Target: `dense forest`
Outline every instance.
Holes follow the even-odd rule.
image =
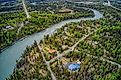
[[[96,20],[83,20],[77,23],[73,22],[65,25],[61,28],[57,29],[54,34],[50,35],[46,35],[43,40],[40,40],[39,44],[35,41],[33,45],[32,46],[28,46],[21,57],[21,59],[16,61],[17,63],[16,67],[14,70],[13,74],[8,77],[7,80],[24,80],[28,79],[33,80],[39,79],[44,80],[52,80],[54,76],[58,80],[111,80],[121,80],[121,53],[120,55],[121,49],[121,12],[118,10],[109,6],[103,6],[103,5],[99,3],[100,4],[91,4],[87,5],[83,4],[82,5],[78,4],[75,4],[76,6],[81,7],[85,7],[94,9],[98,10],[103,14],[103,18]],[[19,39],[25,36],[44,30],[50,26],[51,25],[64,20],[83,17],[93,17],[94,15],[91,11],[87,10],[78,10],[71,7],[73,4],[71,3],[67,3],[69,4],[65,5],[74,10],[75,10],[73,14],[63,13],[65,14],[59,13],[59,8],[55,8],[54,14],[50,13],[49,11],[47,12],[30,12],[31,18],[27,19],[25,18],[23,13],[22,13],[17,16],[21,16],[21,19],[19,19],[16,25],[17,18],[16,18],[16,21],[12,20],[13,19],[15,19],[14,16],[11,20],[10,24],[14,27],[14,30],[10,30],[11,31],[14,31],[14,35],[13,33],[9,36],[10,31],[9,33],[9,29],[4,31],[8,32],[4,38],[3,36],[4,28],[3,26],[7,26],[2,24],[1,28],[3,32],[1,32],[2,42],[0,43],[3,43],[1,47],[5,46],[14,42],[14,40]],[[68,69],[68,64],[72,64],[73,63],[80,64],[80,68],[75,71]],[[20,30],[20,34],[17,33],[20,27],[15,27],[18,23],[19,22],[20,25],[24,24],[24,27]],[[6,24],[10,22],[7,20],[5,20],[7,23],[3,23]],[[6,41],[5,43],[3,42]]]
[[[30,35],[37,32],[41,31],[47,28],[51,25],[55,23],[57,23],[64,20],[69,19],[78,18],[83,17],[94,16],[92,11],[87,11],[83,9],[79,12],[76,12],[72,14],[65,13],[63,14],[58,13],[54,14],[49,13],[45,12],[32,12],[30,13],[31,17],[30,19],[27,19],[24,13],[22,12],[9,13],[5,14],[0,14],[0,38],[1,36],[0,45],[0,49],[5,48],[7,46],[9,46],[14,42],[19,39],[24,37],[28,35]],[[12,28],[14,29],[9,28],[5,28],[8,26],[14,27]],[[84,12],[81,12],[82,11]]]
[[[50,60],[54,58],[57,56],[54,52],[53,54],[48,51],[49,50],[54,50],[58,52],[58,54],[62,54],[63,52],[67,50],[77,42],[84,36],[89,34],[90,32],[94,32],[94,33],[88,36],[85,40],[80,42],[74,50],[69,52],[64,56],[58,59],[56,59],[52,62],[50,62],[50,64],[51,68],[54,73],[54,74],[58,80],[66,79],[66,80],[70,79],[77,80],[84,79],[88,80],[87,79],[95,80],[93,79],[100,80],[120,80],[121,78],[121,71],[120,66],[116,65],[118,64],[121,65],[120,60],[120,54],[117,52],[120,52],[121,49],[119,48],[120,44],[120,37],[119,32],[121,28],[119,26],[121,25],[117,23],[115,26],[110,26],[108,27],[109,24],[111,25],[110,20],[104,19],[100,19],[102,20],[88,21],[84,21],[77,23],[71,23],[64,26],[63,27],[63,28],[57,30],[57,33],[49,37],[50,36],[47,36],[43,39],[45,40],[41,40],[39,45],[42,47],[43,51],[41,53],[37,47],[37,45],[36,41],[32,47],[27,47],[25,53],[22,58],[23,58],[22,61],[19,62],[17,66],[17,68],[13,74],[9,79],[9,80],[16,79],[40,79],[41,76],[34,77],[33,73],[37,73],[36,71],[38,71],[42,69],[44,70],[46,69],[40,68],[39,68],[41,66],[40,63],[36,63],[42,59],[44,58],[41,56],[43,52],[47,61],[52,61]],[[78,60],[81,61],[81,68],[77,71],[73,72],[68,70],[66,66],[64,66],[68,63],[75,62]],[[39,73],[37,74],[43,75],[48,72],[44,71],[42,73],[37,72]],[[29,71],[25,69],[28,67],[30,67]],[[49,75],[44,76],[46,77],[42,76],[46,79]],[[31,66],[36,66],[34,65],[38,65],[39,67],[33,67]],[[114,62],[115,63],[114,64],[110,62],[110,61]],[[46,63],[41,64],[44,66],[45,64]],[[24,76],[25,77],[23,78],[20,76]],[[25,76],[23,75],[27,74],[27,76]],[[117,64],[115,64],[116,61]],[[33,72],[30,71],[33,70]],[[107,21],[109,22],[108,24]],[[28,76],[31,75],[33,76]],[[50,80],[52,79],[50,79],[48,78]]]

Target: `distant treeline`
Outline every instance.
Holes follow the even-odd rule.
[[[15,1],[17,0],[0,0],[0,3],[4,2]]]

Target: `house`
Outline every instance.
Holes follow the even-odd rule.
[[[13,29],[15,28],[11,26],[7,26],[4,28],[9,29]]]
[[[51,49],[47,51],[50,53],[55,53],[57,51],[55,50]]]
[[[80,68],[80,64],[74,63],[68,65],[68,69],[72,71],[75,71]]]
[[[65,8],[62,9],[57,12],[62,13],[73,13],[73,10]]]

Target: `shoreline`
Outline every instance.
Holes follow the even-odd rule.
[[[0,49],[0,54],[6,50],[13,45],[19,41],[21,41],[25,39],[30,36],[40,32],[46,31],[47,28],[48,28],[50,27],[48,27],[40,31],[34,33],[30,35],[26,35],[25,37],[20,38],[17,40],[16,40],[10,45]],[[93,18],[94,17],[93,13],[91,16],[81,17],[78,18]],[[59,22],[59,21],[56,23],[53,23],[55,24],[59,24],[58,23],[63,22],[61,21]],[[69,18],[72,19],[79,19],[77,18]],[[64,19],[66,20],[62,20],[65,21],[70,19]],[[52,27],[50,26],[54,25],[52,24],[48,26]]]
[[[19,39],[14,41],[11,45],[7,46],[4,48],[0,49],[0,54],[13,45],[19,41],[22,41],[28,37],[37,33],[39,33],[37,32],[35,33],[34,33],[30,35],[26,35],[25,37],[19,38]],[[38,31],[41,32],[42,32],[46,30],[46,29],[41,30],[43,31]]]
[[[89,15],[88,17],[84,18],[84,17],[72,19],[68,19],[61,21],[59,21],[59,22],[49,26],[50,27],[46,28],[46,31],[41,34],[41,32],[40,32],[30,35],[31,36],[26,38],[28,39],[25,39],[22,41],[17,42],[16,44],[12,46],[8,49],[1,53],[4,53],[0,55],[1,59],[0,57],[1,64],[0,68],[2,75],[1,73],[0,79],[4,79],[3,80],[9,76],[11,73],[12,75],[13,70],[15,69],[16,61],[17,60],[21,57],[22,53],[25,49],[27,45],[30,46],[31,46],[34,41],[35,40],[39,41],[38,42],[44,38],[44,35],[48,35],[46,34],[52,35],[54,32],[55,31],[59,28],[60,28],[65,25],[72,22],[77,22],[77,23],[81,21],[82,20],[96,20],[104,17],[103,16],[99,11],[98,11],[94,9],[89,8],[89,10],[90,10],[94,13],[93,16],[93,17]],[[24,45],[21,45],[22,44]],[[12,60],[9,60],[10,59]],[[6,64],[7,63],[9,64]]]

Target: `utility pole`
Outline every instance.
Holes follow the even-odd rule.
[[[30,16],[28,12],[25,4],[25,0],[22,0],[22,2],[25,14],[26,14],[27,18],[30,18]]]

